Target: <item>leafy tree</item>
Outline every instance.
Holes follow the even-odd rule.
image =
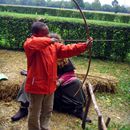
[[[49,3],[53,0],[46,0],[47,3]]]
[[[30,0],[21,0],[21,3],[19,4],[24,5],[28,5],[29,1]]]
[[[12,1],[13,0],[0,0],[0,3],[5,4],[15,4],[16,2],[16,0]]]
[[[71,8],[76,8],[76,7],[73,1],[71,0],[70,1],[62,0],[52,1],[54,0],[0,0],[0,4],[14,4],[27,5],[42,6],[53,7],[64,8],[68,8],[73,9]],[[102,6],[101,5],[100,0],[94,0],[94,2],[92,2],[94,3],[84,2],[84,0],[76,0],[81,8],[83,9],[90,10],[99,10],[113,12],[118,13],[116,12],[130,13],[130,7],[126,7],[122,6],[119,5],[118,0],[114,0],[112,1],[112,5],[108,5],[106,4]]]
[[[130,7],[127,7],[127,12],[130,13]]]
[[[102,11],[106,11],[113,12],[113,7],[110,5],[106,4],[102,6]]]
[[[119,4],[117,0],[113,0],[112,3],[112,7],[113,5],[114,11],[115,13],[119,12]]]
[[[35,2],[36,6],[45,6],[45,0],[36,0]]]
[[[95,1],[91,3],[93,4],[91,5],[93,10],[101,10],[101,4],[99,0],[93,0]]]
[[[123,13],[128,13],[127,9],[123,6],[120,6],[119,11]]]
[[[1,5],[2,4],[6,4],[6,0],[0,0]]]
[[[112,3],[113,8],[114,7],[119,5],[117,4],[119,4],[117,0],[113,0]]]
[[[82,0],[76,0],[80,7],[83,8],[84,8],[84,1]],[[73,0],[71,0],[71,2],[73,6],[74,8],[75,6],[73,2]]]
[[[73,7],[71,3],[70,5],[70,1],[64,1],[64,4],[65,8],[69,8],[72,9]]]
[[[85,2],[84,5],[85,5],[84,9],[88,10],[92,10],[92,6],[91,5],[89,2]]]

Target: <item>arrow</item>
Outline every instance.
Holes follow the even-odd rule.
[[[65,39],[64,42],[86,42],[86,40],[82,40],[78,39],[79,40],[73,40]],[[100,40],[96,39],[92,41],[94,41],[99,42],[97,41],[104,42],[109,41],[107,42],[111,41],[113,42],[116,41],[118,40],[108,40],[110,39],[106,40]]]

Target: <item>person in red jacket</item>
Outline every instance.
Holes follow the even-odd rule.
[[[87,48],[91,47],[92,45],[93,39],[91,38],[85,43],[80,43],[76,44],[66,45],[56,42],[56,39],[49,38],[48,33],[49,35],[49,31],[48,27],[45,23],[37,21],[32,24],[32,36],[29,38],[27,38],[24,44],[24,48],[27,59],[27,77],[25,85],[25,90],[29,95],[29,107],[28,126],[28,130],[49,130],[49,123],[51,115],[51,113],[53,109],[53,105],[54,93],[56,89],[57,73],[57,59],[60,58],[66,58],[78,55],[83,52],[87,50]]]

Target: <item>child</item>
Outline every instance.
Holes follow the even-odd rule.
[[[49,30],[46,24],[37,21],[33,23],[32,28],[32,36],[26,40],[24,44],[24,48],[27,59],[27,78],[25,86],[25,90],[29,95],[29,107],[28,126],[28,130],[49,130],[49,122],[53,108],[53,104],[54,92],[56,89],[57,69],[57,58],[64,58],[71,57],[77,55],[78,55],[83,52],[88,48],[92,46],[92,38],[88,39],[88,43],[83,43],[68,45],[66,45],[56,42],[55,43],[56,39],[49,38],[48,33],[49,35]]]

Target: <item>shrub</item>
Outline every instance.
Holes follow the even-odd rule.
[[[44,22],[46,22],[52,32],[55,32],[60,34],[61,35],[63,39],[86,39],[86,33],[83,22],[81,19],[68,18],[47,16],[29,15],[13,13],[5,13],[1,12],[0,15],[0,46],[1,48],[14,49],[23,49],[23,44],[26,37],[30,35],[30,28],[33,21],[38,17],[42,17]],[[91,36],[95,39],[107,40],[105,39],[114,40],[116,41],[95,41],[93,45],[93,52],[92,56],[96,58],[111,59],[124,61],[127,56],[129,52],[130,48],[130,43],[129,45],[130,39],[130,25],[126,24],[119,24],[107,22],[92,21],[88,21],[88,23],[90,30],[90,36]],[[83,54],[86,55],[87,53]]]

